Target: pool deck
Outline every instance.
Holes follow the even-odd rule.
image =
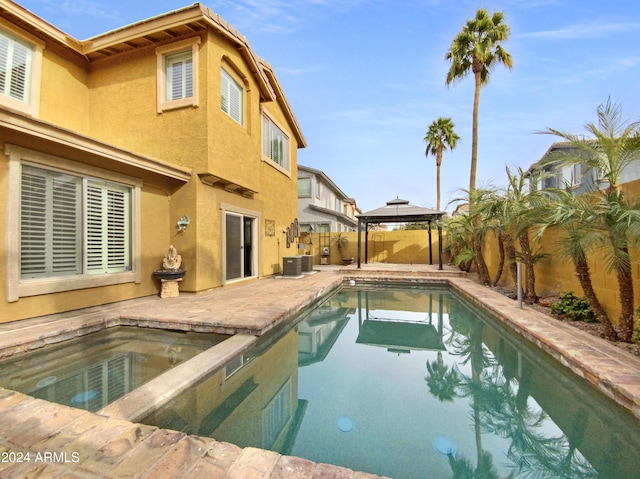
[[[270,330],[342,283],[344,279],[375,283],[381,281],[416,282],[444,279],[472,300],[493,311],[504,321],[640,418],[640,360],[608,343],[546,316],[530,308],[518,308],[515,302],[466,278],[465,274],[449,267],[440,272],[435,265],[392,265],[368,264],[359,270],[353,265],[346,267],[316,267],[320,272],[298,279],[268,278],[240,283],[197,294],[182,294],[177,298],[148,297],[99,307],[0,325],[0,356],[49,343],[62,331],[65,339],[118,324],[235,334],[232,338],[206,352],[209,369],[217,367],[255,342],[257,336]],[[253,448],[240,448],[235,445],[140,424],[135,422],[149,402],[164,400],[161,389],[179,390],[204,373],[186,362],[175,379],[153,381],[132,393],[137,395],[127,401],[120,400],[95,414],[33,398],[20,393],[0,388],[0,453],[8,462],[0,462],[0,478],[44,477],[51,478],[263,478],[270,479],[325,478],[372,479],[378,476]]]

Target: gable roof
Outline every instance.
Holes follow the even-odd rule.
[[[355,204],[355,200],[349,197],[321,170],[310,167],[304,165],[298,164],[298,171],[305,171],[313,174],[317,176],[321,177],[325,184],[326,184],[332,189],[339,195],[341,200],[352,202]]]
[[[82,56],[89,64],[139,49],[151,47],[211,29],[228,39],[237,49],[246,63],[258,85],[261,102],[278,101],[301,149],[308,146],[299,125],[270,65],[260,58],[252,49],[246,37],[210,9],[198,3],[131,24],[84,40],[77,40],[16,3],[0,0],[0,15],[7,17],[14,23],[27,31],[35,33],[39,37],[51,40]]]

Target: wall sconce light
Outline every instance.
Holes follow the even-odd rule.
[[[178,219],[177,223],[178,233],[183,233],[187,228],[190,224],[190,220],[189,216],[185,215],[183,215]]]

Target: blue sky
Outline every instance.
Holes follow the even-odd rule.
[[[624,118],[640,121],[640,13],[635,0],[493,0],[481,2],[462,0],[212,0],[202,2],[244,34],[257,54],[273,65],[309,145],[297,153],[299,163],[323,170],[365,212],[399,196],[418,206],[436,207],[436,159],[424,156],[424,136],[429,124],[440,116],[451,118],[461,139],[455,151],[445,153],[441,172],[442,210],[451,199],[463,196],[461,189],[468,188],[471,147],[473,80],[471,76],[446,88],[445,79],[449,66],[444,57],[453,38],[479,8],[503,11],[512,32],[504,47],[513,56],[513,69],[497,68],[481,92],[477,184],[503,186],[506,180],[505,167],[526,169],[542,156],[556,138],[534,133],[550,127],[576,133],[584,132],[584,123],[596,120],[596,108],[610,97],[621,105]],[[83,39],[190,4],[190,0],[24,0],[17,2],[75,38]]]

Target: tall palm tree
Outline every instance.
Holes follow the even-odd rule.
[[[610,271],[616,274],[621,307],[619,320],[620,338],[624,341],[631,342],[634,326],[634,293],[629,246],[630,242],[637,242],[640,234],[640,213],[637,200],[626,198],[621,182],[624,170],[631,164],[640,160],[640,122],[626,122],[621,117],[621,107],[609,99],[605,104],[601,104],[597,109],[598,123],[588,123],[584,126],[590,136],[577,135],[549,128],[541,133],[556,135],[566,140],[573,146],[575,151],[564,154],[551,154],[542,164],[567,165],[582,164],[595,172],[598,178],[606,183],[606,187],[600,191],[598,183],[593,187],[597,190],[592,194],[596,201],[589,205],[589,211],[584,216],[584,220],[594,232],[598,232],[601,236],[602,251]]]
[[[450,151],[456,148],[457,142],[460,138],[454,131],[455,123],[449,118],[440,117],[430,124],[424,140],[427,144],[425,152],[425,156],[434,155],[436,159],[437,175],[437,205],[436,209],[440,212],[440,201],[441,197],[440,182],[440,174],[443,152],[448,147]]]
[[[478,137],[478,112],[481,87],[488,83],[490,71],[497,65],[502,64],[511,69],[512,65],[511,55],[503,49],[501,43],[507,40],[510,33],[510,28],[504,21],[504,13],[497,11],[490,15],[486,9],[479,9],[473,19],[467,21],[460,32],[455,36],[449,49],[444,57],[452,63],[445,79],[448,87],[452,82],[465,78],[471,71],[475,80],[472,134],[472,152],[469,190],[474,191],[476,184],[477,155]]]

